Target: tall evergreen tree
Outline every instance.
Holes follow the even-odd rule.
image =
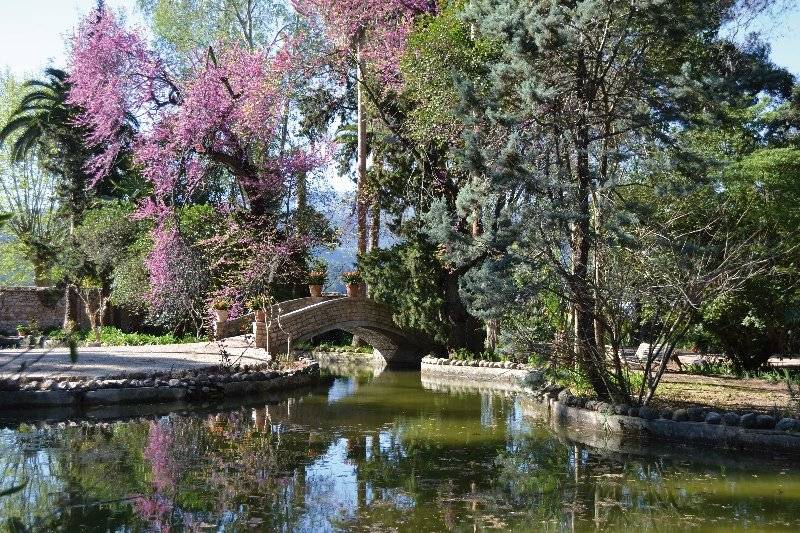
[[[791,76],[772,67],[756,49],[742,49],[719,37],[721,29],[739,6],[728,1],[632,2],[617,0],[540,0],[533,2],[514,0],[472,0],[465,11],[478,39],[488,40],[501,51],[498,59],[491,65],[490,86],[484,90],[466,80],[462,87],[468,107],[464,114],[466,141],[464,160],[473,179],[460,193],[459,203],[476,205],[484,227],[508,227],[510,232],[518,232],[516,249],[527,248],[536,262],[546,261],[562,281],[564,299],[570,303],[573,319],[574,350],[579,367],[600,397],[616,396],[616,385],[605,372],[604,327],[597,309],[597,288],[602,282],[603,263],[596,244],[606,237],[605,228],[613,213],[607,212],[625,178],[627,168],[653,148],[670,150],[673,131],[716,118],[714,110],[745,97],[753,99],[762,90],[785,93],[791,86]],[[444,217],[438,226],[452,225],[452,221]],[[479,287],[489,281],[472,280]],[[495,269],[488,269],[489,276],[497,277]]]

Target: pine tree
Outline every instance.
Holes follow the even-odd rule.
[[[604,222],[626,169],[654,147],[671,148],[671,132],[714,117],[714,109],[744,95],[753,98],[759,89],[784,89],[788,79],[758,57],[718,37],[721,26],[732,14],[731,2],[586,0],[570,1],[471,0],[467,8],[467,20],[474,25],[477,38],[487,40],[500,50],[500,56],[491,66],[491,86],[484,89],[465,79],[461,87],[468,105],[464,115],[467,137],[464,159],[474,180],[460,194],[459,203],[476,202],[485,228],[505,227],[530,261],[547,263],[560,276],[564,299],[570,303],[573,320],[574,349],[579,368],[601,398],[617,396],[615,377],[607,375],[603,325],[595,301],[604,270],[598,245],[604,237]],[[745,67],[762,66],[761,73],[741,83]],[[473,285],[486,283],[474,278]]]

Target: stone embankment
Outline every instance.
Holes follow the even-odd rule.
[[[454,361],[427,356],[422,361],[422,381],[434,378],[453,377],[463,383],[466,378],[485,388],[489,383],[515,382],[525,395],[535,400],[538,405],[533,416],[547,419],[555,429],[568,430],[570,437],[597,443],[597,435],[612,435],[650,440],[698,444],[728,449],[770,450],[800,454],[800,419],[792,417],[778,417],[765,413],[747,412],[739,413],[731,411],[723,412],[700,406],[674,410],[606,403],[574,395],[568,390],[555,384],[545,382],[543,373],[526,365],[477,361]],[[517,372],[513,374],[501,374],[501,370]]]
[[[124,374],[102,377],[27,378],[19,377],[0,379],[0,411],[30,407],[49,407],[80,408],[101,405],[207,401],[289,389],[312,384],[319,379],[319,363],[304,359],[296,363],[290,364],[265,363],[260,365],[212,366],[206,368],[168,372],[128,372]]]

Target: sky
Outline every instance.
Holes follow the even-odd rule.
[[[65,53],[65,38],[69,36],[78,23],[96,4],[96,0],[0,0],[0,70],[9,70],[14,74],[20,76],[36,75],[46,66],[63,66]],[[107,0],[106,4],[114,8],[123,7],[130,13],[135,10],[136,0]]]
[[[35,75],[48,65],[63,66],[65,39],[83,16],[95,5],[96,0],[0,0],[0,70],[10,70],[13,74],[21,76]],[[800,1],[796,5],[775,17],[758,19],[755,26],[763,32],[772,46],[773,60],[800,77]],[[106,0],[107,5],[115,8],[123,8],[131,15],[130,21],[142,20],[136,15],[136,0]]]

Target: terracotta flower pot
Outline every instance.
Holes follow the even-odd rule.
[[[321,297],[322,293],[323,287],[322,285],[309,285],[309,292],[311,297]]]
[[[346,283],[347,297],[358,298],[363,296],[363,292],[362,290],[363,284],[359,283]]]
[[[226,322],[229,316],[229,310],[225,309],[214,309],[213,311],[215,318],[216,322]]]

